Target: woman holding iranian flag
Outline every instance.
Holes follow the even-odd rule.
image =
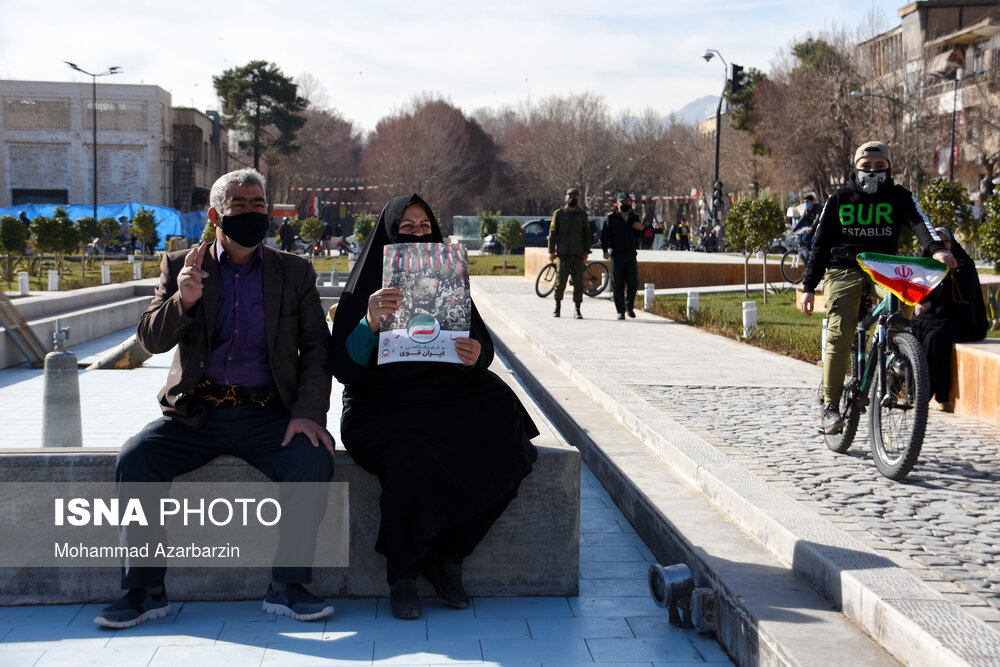
[[[891,180],[891,151],[884,142],[870,141],[859,146],[854,155],[854,171],[846,185],[833,193],[822,210],[803,280],[803,291],[799,306],[803,313],[811,316],[814,305],[814,292],[821,278],[828,319],[827,342],[824,359],[822,431],[829,435],[840,433],[845,425],[839,410],[844,381],[850,367],[850,351],[861,301],[868,278],[855,259],[859,253],[898,254],[900,228],[905,224],[914,232],[922,246],[934,259],[951,267],[956,267],[956,261],[910,191]]]

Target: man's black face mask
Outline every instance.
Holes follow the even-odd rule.
[[[578,200],[576,197],[570,197],[567,202],[568,206],[571,208],[576,207]]]
[[[267,214],[251,211],[235,215],[222,215],[219,225],[223,233],[239,245],[248,248],[253,248],[263,241],[267,234],[269,223]]]

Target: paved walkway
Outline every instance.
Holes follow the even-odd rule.
[[[471,608],[458,612],[430,599],[424,601],[424,616],[418,621],[394,620],[385,599],[334,600],[335,616],[325,623],[302,623],[261,613],[260,602],[173,602],[174,614],[127,630],[111,631],[94,626],[92,620],[101,605],[67,605],[0,608],[0,665],[210,665],[273,665],[490,664],[494,665],[667,664],[671,665],[732,664],[715,640],[669,624],[666,611],[653,605],[645,582],[652,554],[593,474],[584,466],[581,482],[580,596],[576,597],[474,598]],[[166,375],[171,355],[156,355],[141,368],[129,371],[93,371],[80,374],[85,446],[117,446],[160,412],[154,398]],[[18,367],[0,371],[0,404],[3,408],[0,448],[40,446],[42,371]],[[132,333],[124,331],[71,348],[82,361],[91,360]],[[340,385],[333,390],[331,414],[340,413]],[[117,574],[109,572],[108,596],[116,595]]]
[[[987,652],[992,651],[991,665],[1000,662],[1000,563],[1000,430],[993,426],[932,410],[921,459],[904,484],[892,482],[878,475],[867,449],[867,427],[863,425],[854,446],[846,456],[829,452],[817,430],[819,410],[815,395],[822,369],[640,312],[635,320],[616,321],[613,303],[605,296],[583,301],[583,320],[551,317],[552,299],[538,299],[528,278],[506,278],[474,281],[474,295],[480,307],[505,323],[651,446],[662,441],[679,451],[705,444],[740,468],[739,475],[754,477],[799,506],[813,508],[872,551],[905,569],[962,610],[985,622]],[[773,512],[750,493],[738,504],[754,512]],[[734,517],[753,533],[753,519]],[[948,622],[938,619],[944,633],[955,631]],[[783,522],[778,510],[775,524]]]

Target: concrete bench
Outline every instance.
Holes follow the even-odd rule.
[[[531,475],[523,482],[520,493],[465,565],[465,582],[470,594],[479,596],[576,595],[578,591],[579,505],[579,452],[550,441],[539,446],[539,458]],[[378,479],[361,469],[345,450],[336,451],[334,482],[349,482],[350,544],[348,568],[316,568],[313,576],[315,592],[332,597],[358,597],[387,596],[384,558],[373,551],[380,516]],[[1,568],[0,573],[0,604],[97,602],[110,599],[118,593],[119,571],[109,568]],[[0,454],[0,482],[107,481],[113,479],[115,450],[14,450]],[[259,598],[265,592],[270,570],[264,568],[171,568],[166,578],[171,597],[181,600],[234,600]],[[221,457],[205,467],[177,479],[188,482],[265,482],[265,476],[235,457]],[[428,586],[421,594],[434,595]]]
[[[952,397],[955,414],[971,417],[1000,425],[1000,339],[988,339],[975,343],[964,343],[956,344],[953,351],[952,366]]]
[[[465,582],[470,594],[477,596],[578,595],[580,479],[580,453],[566,444],[504,367],[496,361],[492,367],[518,393],[542,434],[533,440],[539,451],[539,458],[516,498],[465,565]],[[316,568],[312,587],[317,593],[331,597],[388,596],[384,558],[373,551],[380,517],[378,501],[380,490],[379,480],[359,467],[345,450],[337,447],[333,481],[349,483],[350,548],[348,568]],[[81,603],[106,601],[118,596],[119,573],[116,568],[0,568],[0,605],[47,603]],[[81,449],[14,449],[0,451],[0,482],[112,481],[117,448],[89,448]],[[169,569],[166,582],[172,598],[179,600],[225,600],[258,599],[264,594],[270,574],[267,568],[177,568]],[[177,481],[263,482],[265,477],[242,460],[223,456]],[[434,595],[428,584],[421,579],[422,595]]]

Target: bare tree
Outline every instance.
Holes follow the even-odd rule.
[[[491,181],[495,156],[495,148],[492,140],[474,120],[467,119],[461,111],[442,99],[424,95],[414,99],[408,107],[380,120],[368,141],[362,159],[364,171],[367,177],[394,193],[417,192],[427,199],[443,217],[441,221],[444,233],[450,233],[450,216],[465,206],[476,206],[476,194],[486,189]]]

